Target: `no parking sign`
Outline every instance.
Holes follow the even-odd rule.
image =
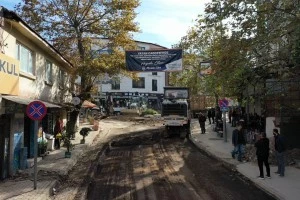
[[[45,105],[45,104],[40,101],[34,101],[32,102],[27,106],[26,111],[27,116],[31,119],[35,121],[38,120],[42,120],[45,116],[47,113],[47,109]]]

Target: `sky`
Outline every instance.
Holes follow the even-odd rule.
[[[169,48],[180,41],[181,37],[185,36],[189,28],[193,26],[195,20],[199,14],[203,14],[204,12],[205,3],[211,2],[211,0],[141,0],[141,5],[136,11],[138,14],[136,20],[135,20],[139,25],[141,32],[134,35],[134,39],[137,40],[157,44]],[[20,0],[0,0],[0,5],[5,7],[8,9],[13,10],[14,5],[20,2]]]

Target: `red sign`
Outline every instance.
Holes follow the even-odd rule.
[[[219,105],[221,108],[228,107],[229,102],[228,101],[227,99],[221,99],[223,100],[219,100]]]
[[[47,109],[45,105],[45,104],[40,101],[34,101],[32,102],[28,105],[26,109],[26,113],[29,118],[33,120],[42,120],[47,113]]]

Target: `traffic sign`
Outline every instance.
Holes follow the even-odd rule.
[[[27,116],[31,119],[35,121],[38,120],[42,120],[47,113],[47,109],[45,105],[45,104],[40,101],[34,101],[32,102],[27,106],[26,111]]]
[[[76,97],[73,97],[72,99],[72,103],[75,105],[79,105],[81,101],[80,98]]]
[[[229,107],[228,106],[229,103],[227,99],[222,99],[220,100],[219,101],[219,105],[221,108],[225,107]]]

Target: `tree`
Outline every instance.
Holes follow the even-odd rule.
[[[82,102],[90,97],[90,93],[94,84],[95,79],[101,74],[106,73],[112,75],[118,73],[126,73],[125,68],[125,62],[124,49],[134,49],[134,44],[131,33],[139,31],[137,25],[134,21],[136,15],[135,10],[139,4],[139,0],[132,0],[128,1],[120,0],[30,0],[23,0],[16,7],[17,13],[34,29],[42,36],[52,43],[54,47],[62,53],[74,66],[74,79],[78,74],[81,78],[81,93],[76,95],[81,98]],[[74,126],[79,112],[75,110],[71,115],[71,120]],[[108,38],[108,42],[101,42],[98,38]]]

